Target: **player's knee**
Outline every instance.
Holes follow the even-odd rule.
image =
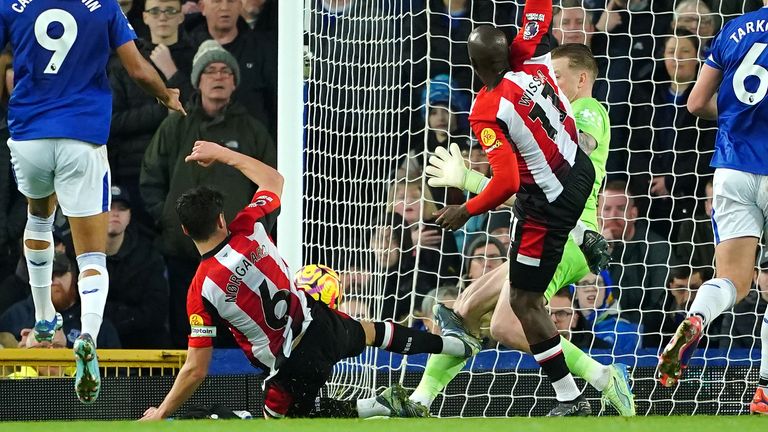
[[[527,350],[527,341],[521,331],[518,332],[516,326],[512,325],[505,321],[492,319],[490,327],[490,333],[492,338],[508,348],[520,350]]]
[[[106,266],[106,254],[98,252],[89,252],[77,256],[76,260],[80,271],[79,280],[88,277],[95,277],[99,276],[108,277],[108,274]]]

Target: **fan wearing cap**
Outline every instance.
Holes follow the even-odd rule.
[[[112,201],[109,217],[107,248],[107,268],[111,275],[110,284],[110,291],[105,309],[105,316],[109,318],[117,329],[124,348],[135,349],[168,348],[170,342],[170,336],[167,330],[169,295],[168,283],[164,275],[165,265],[162,257],[149,240],[143,237],[132,221],[132,198],[123,186],[113,185],[111,189]]]
[[[175,202],[183,192],[198,186],[205,185],[227,191],[224,213],[230,219],[248,203],[256,190],[256,186],[240,175],[235,168],[225,165],[218,165],[210,169],[184,163],[184,157],[191,153],[194,141],[203,140],[214,142],[236,152],[252,157],[273,167],[277,165],[275,147],[264,125],[252,117],[240,103],[231,99],[240,82],[241,70],[233,56],[213,39],[201,44],[194,58],[191,76],[192,85],[199,91],[189,107],[187,117],[174,114],[169,115],[160,126],[146,151],[141,171],[140,188],[147,210],[153,218],[159,233],[160,250],[167,264],[170,289],[170,328],[176,346],[186,346],[189,325],[182,301],[199,262],[199,256],[191,240],[183,234],[175,209]]]
[[[63,330],[67,346],[71,348],[81,332],[80,311],[80,305],[76,281],[77,277],[77,268],[67,255],[63,252],[57,251],[54,256],[52,271],[53,275],[51,287],[51,299],[56,311],[62,315],[63,323]],[[22,330],[31,328],[35,323],[35,311],[32,295],[10,306],[0,317],[0,333],[9,333],[18,340],[22,340]],[[99,348],[120,348],[121,344],[117,332],[106,315],[96,341]]]

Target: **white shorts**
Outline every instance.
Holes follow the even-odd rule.
[[[55,193],[59,204],[65,216],[80,217],[92,216],[109,211],[111,202],[110,183],[110,172],[106,146],[92,144],[70,139],[47,139],[20,141],[9,139],[8,144],[10,151],[12,164],[19,191],[27,197],[33,199],[40,199],[48,197]]]
[[[768,218],[768,177],[725,168],[717,168],[715,172],[713,182],[713,201],[712,220],[715,239],[716,244],[726,240],[742,237],[756,237],[760,239],[767,228]]]

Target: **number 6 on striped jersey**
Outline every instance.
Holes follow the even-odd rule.
[[[48,62],[44,71],[45,74],[58,74],[62,64],[75,42],[78,32],[78,27],[75,18],[68,12],[61,9],[49,9],[39,15],[35,22],[34,32],[37,42],[45,49],[54,52]],[[60,23],[63,27],[63,34],[58,38],[53,38],[48,35],[48,28],[53,23]]]

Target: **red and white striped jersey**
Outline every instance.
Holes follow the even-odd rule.
[[[569,101],[557,85],[551,62],[548,32],[552,16],[552,0],[528,0],[525,7],[523,27],[510,46],[509,57],[511,69],[492,90],[483,87],[474,102],[469,119],[473,132],[486,152],[493,170],[493,177],[482,193],[468,202],[467,207],[471,214],[478,214],[498,206],[517,191],[527,194],[541,196],[551,203],[563,192],[563,183],[575,161],[578,144],[578,133]]]
[[[280,207],[279,197],[271,192],[260,191],[255,194],[251,203],[236,216],[229,226],[230,234],[226,240],[210,252],[204,255],[188,292],[187,307],[191,328],[189,347],[211,347],[216,333],[214,318],[218,316],[227,323],[236,341],[252,363],[261,368],[275,373],[284,360],[290,356],[293,343],[304,333],[312,319],[303,291],[296,289],[288,268],[268,234],[264,218]]]

